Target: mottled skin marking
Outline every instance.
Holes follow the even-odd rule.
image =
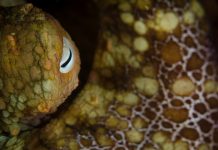
[[[69,36],[59,24],[59,23],[50,16],[39,9],[34,7],[30,4],[6,9],[1,8],[0,13],[1,17],[0,24],[0,30],[1,32],[0,37],[1,41],[0,46],[0,120],[0,130],[7,132],[14,136],[18,134],[22,130],[26,130],[29,125],[35,125],[39,124],[40,119],[47,114],[54,112],[58,106],[62,103],[71,92],[78,84],[78,79],[77,77],[79,69],[79,57],[76,47],[75,50],[75,66],[69,73],[63,74],[59,72],[59,64],[63,49],[63,37],[67,37],[70,40]],[[73,43],[71,44],[75,47]]]
[[[95,56],[94,65],[87,84],[78,96],[66,111],[46,125],[44,128],[35,130],[29,135],[22,134],[18,139],[10,139],[5,147],[10,148],[19,144],[23,146],[27,149],[70,149],[74,150],[79,149],[132,149],[155,150],[214,150],[218,149],[218,129],[217,122],[218,118],[217,69],[217,65],[214,59],[214,50],[208,38],[208,27],[205,19],[204,12],[199,3],[195,0],[188,1],[178,0],[173,1],[137,0],[125,1],[119,0],[100,0],[98,4],[102,12],[102,25],[98,48]],[[134,40],[140,34],[141,38],[148,42],[148,49],[139,50],[137,46],[144,47],[143,42],[134,47]],[[134,24],[138,19],[144,22],[147,29],[143,34],[135,29]],[[186,10],[188,14],[182,14]]]

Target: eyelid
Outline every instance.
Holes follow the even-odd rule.
[[[70,42],[66,37],[63,37],[63,50],[62,57],[60,63],[60,72],[63,73],[67,73],[71,70],[72,70],[74,63],[74,50],[71,43]]]

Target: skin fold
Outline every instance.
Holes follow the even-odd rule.
[[[161,1],[155,0],[132,0],[128,1],[120,0],[100,0],[96,2],[99,7],[101,18],[101,27],[99,36],[98,47],[95,53],[94,64],[89,76],[89,80],[83,89],[70,105],[67,110],[59,115],[42,128],[29,131],[23,131],[18,135],[5,140],[1,146],[5,149],[28,149],[45,150],[108,149],[121,150],[128,149],[133,150],[137,149],[148,150],[218,150],[218,84],[217,55],[214,48],[209,39],[209,34],[210,30],[206,19],[206,15],[202,7],[198,1],[194,0],[177,0],[171,1],[165,0]],[[55,87],[61,87],[59,93],[67,91],[62,89],[68,82],[55,84]],[[9,132],[8,127],[6,123],[4,132]],[[54,101],[59,103],[60,98],[56,97]],[[25,116],[20,118],[20,120],[26,120]],[[0,78],[8,79],[8,75]],[[37,118],[31,114],[31,118]]]

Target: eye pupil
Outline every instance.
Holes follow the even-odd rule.
[[[70,53],[68,59],[67,58],[66,62],[64,62],[61,66],[62,68],[66,67],[68,63],[69,63],[72,58],[72,52],[70,48],[69,47],[69,51]]]
[[[62,51],[63,49],[61,60],[60,58],[59,71],[62,73],[67,73],[73,69],[74,61],[74,52],[73,43],[72,43],[65,37],[63,37],[63,47]]]

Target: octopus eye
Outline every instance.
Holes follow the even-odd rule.
[[[63,73],[68,73],[73,67],[74,61],[74,57],[73,48],[68,39],[64,37],[63,40],[63,50],[62,57],[60,63],[60,72]]]

